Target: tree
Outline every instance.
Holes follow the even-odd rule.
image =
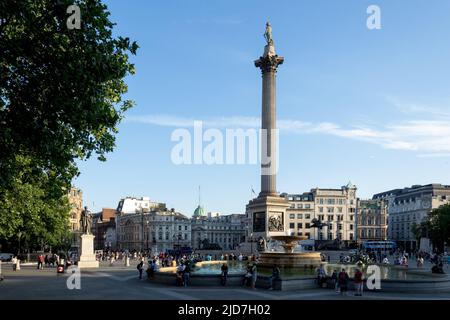
[[[76,160],[85,160],[96,154],[99,160],[105,161],[105,155],[114,149],[118,125],[125,113],[132,105],[132,101],[121,98],[128,91],[124,80],[127,75],[134,74],[134,66],[129,60],[129,54],[136,54],[137,44],[129,39],[112,34],[114,23],[110,22],[107,7],[98,0],[2,0],[0,4],[0,204],[0,239],[14,239],[19,230],[25,235],[27,243],[43,242],[50,243],[58,242],[67,224],[68,207],[64,196],[78,172]],[[81,11],[81,29],[68,29],[67,24],[67,7],[76,4]]]
[[[429,235],[434,247],[438,249],[438,251],[443,252],[445,243],[450,243],[450,204],[447,204],[435,209],[431,212],[427,221],[428,231],[429,229]]]
[[[11,239],[16,245],[19,240],[18,237],[19,231],[24,244],[30,249],[38,248],[40,244],[57,245],[61,236],[68,230],[68,217],[70,208],[67,197],[60,196],[60,185],[54,181],[51,175],[42,171],[39,176],[37,173],[31,174],[32,168],[28,166],[30,162],[23,158],[16,160],[24,165],[19,176],[15,176],[15,181],[11,183],[11,187],[0,195],[0,202],[2,205],[0,208],[0,239]]]
[[[427,229],[428,225],[427,222],[421,222],[420,224],[414,223],[411,226],[411,231],[415,238],[418,244],[420,244],[420,239],[424,237],[427,237]]]
[[[66,13],[67,8],[75,2],[71,0],[5,0],[0,3],[0,151],[0,186],[5,187],[14,180],[16,169],[15,155],[20,154],[30,157],[34,169],[51,170],[68,185],[78,173],[75,159],[88,159],[94,152],[104,162],[106,153],[113,150],[118,124],[123,117],[124,112],[132,106],[131,100],[122,100],[122,95],[128,91],[124,79],[129,74],[134,74],[134,65],[129,62],[128,53],[135,54],[138,46],[127,38],[112,36],[113,23],[109,20],[108,8],[98,0],[81,0],[75,1],[81,12],[81,29],[68,29],[66,20],[70,15]]]

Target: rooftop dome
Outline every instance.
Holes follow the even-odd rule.
[[[193,216],[196,217],[206,216],[204,208],[202,206],[198,205],[198,206],[195,210]]]

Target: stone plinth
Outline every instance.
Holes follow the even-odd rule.
[[[79,259],[78,264],[77,264],[79,268],[97,268],[99,267],[99,263],[96,259],[94,251],[94,236],[90,234],[85,234],[81,235],[81,253]]]
[[[278,196],[259,196],[249,202],[246,208],[247,213],[251,219],[252,225],[252,231],[254,239],[261,237],[267,241],[272,236],[279,236],[286,235],[287,230],[286,225],[288,222],[286,218],[286,210],[291,206],[285,198]]]

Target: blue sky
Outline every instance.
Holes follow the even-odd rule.
[[[81,174],[73,183],[84,191],[84,202],[95,211],[105,207],[116,207],[120,198],[127,196],[148,196],[153,200],[163,202],[190,216],[198,203],[198,185],[202,186],[202,203],[208,211],[219,211],[225,213],[244,213],[251,186],[259,193],[259,165],[173,165],[170,156],[175,143],[170,140],[172,130],[199,119],[207,123],[223,122],[222,130],[229,124],[257,122],[261,112],[261,74],[252,64],[262,53],[265,42],[263,36],[266,19],[271,21],[277,53],[285,57],[285,63],[279,67],[277,79],[277,114],[280,131],[280,166],[277,189],[281,192],[300,193],[315,187],[339,187],[351,180],[358,188],[358,196],[369,199],[374,193],[415,184],[439,183],[450,184],[450,1],[427,1],[343,1],[243,1],[239,0],[193,1],[107,1],[112,20],[117,23],[115,33],[137,41],[140,46],[137,56],[132,58],[138,73],[126,79],[130,90],[126,97],[137,102],[119,128],[116,150],[109,155],[106,164],[93,159],[80,163]],[[381,8],[381,30],[370,30],[366,27],[367,7],[373,3]]]

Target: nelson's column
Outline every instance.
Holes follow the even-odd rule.
[[[260,251],[265,251],[268,239],[272,236],[284,235],[288,234],[286,214],[286,209],[290,206],[285,198],[279,196],[276,187],[277,162],[278,158],[277,149],[278,132],[276,128],[276,75],[278,66],[283,63],[284,58],[277,55],[275,52],[274,42],[272,38],[272,30],[270,24],[267,22],[264,36],[267,42],[264,48],[263,56],[254,62],[256,67],[261,69],[262,75],[262,98],[261,149],[261,191],[256,199],[250,200],[246,207],[246,212],[251,221],[251,228],[246,236],[258,243],[255,247]]]

